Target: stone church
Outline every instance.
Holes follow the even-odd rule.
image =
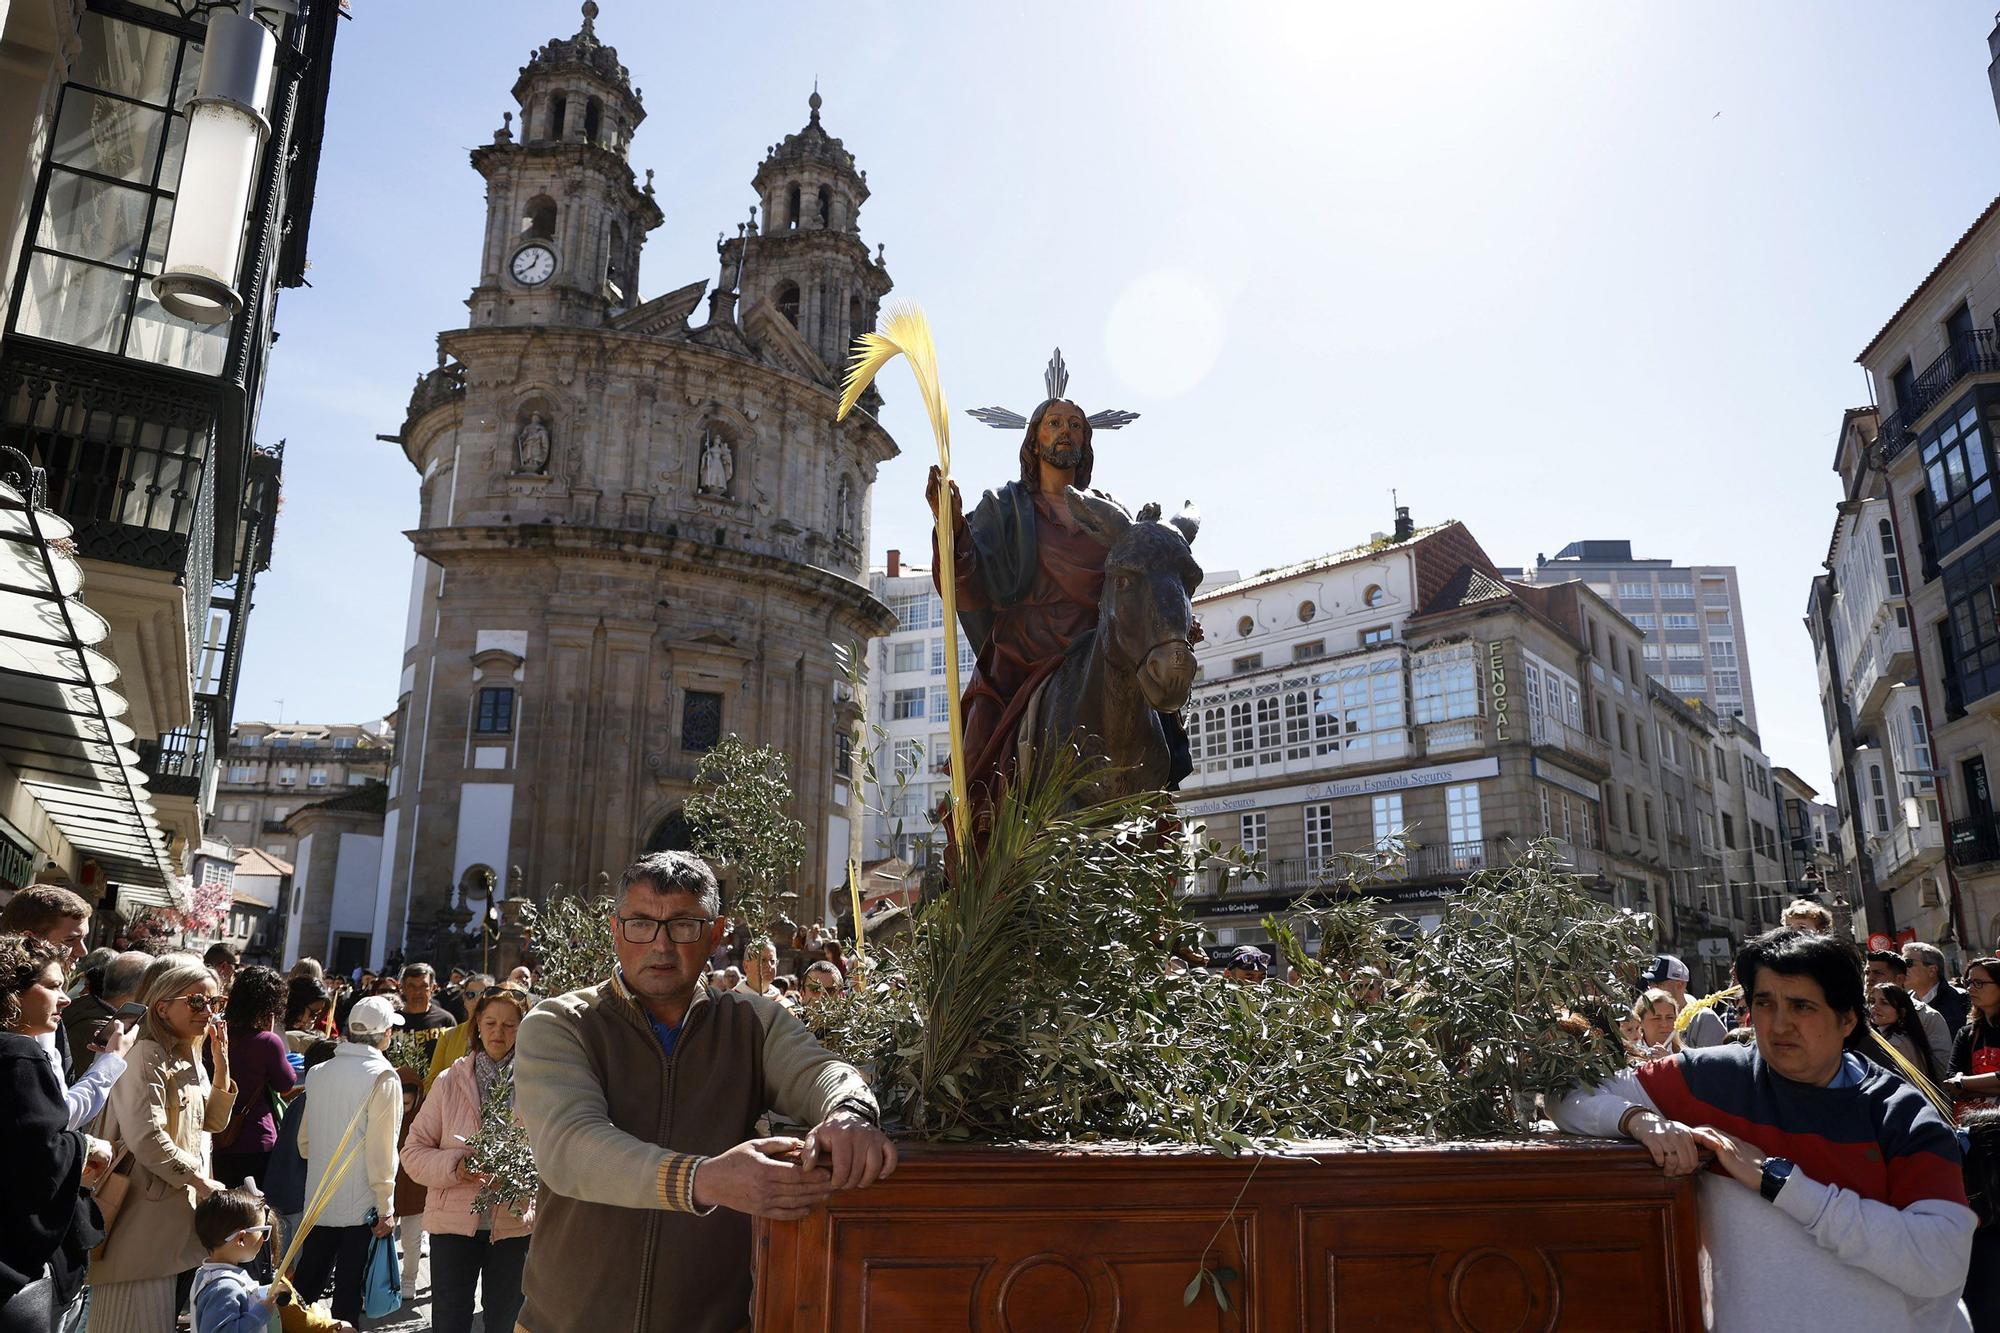
[[[397,442],[419,476],[421,503],[389,799],[375,902],[378,947],[434,957],[438,932],[498,897],[590,883],[647,850],[687,845],[683,804],[702,754],[730,732],[787,754],[810,851],[794,885],[812,914],[842,879],[858,804],[843,744],[859,717],[846,672],[892,617],[867,588],[869,494],[879,466],[898,450],[871,410],[834,423],[840,373],[852,338],[873,328],[891,279],[857,230],[868,186],[852,155],[824,128],[816,89],[806,125],[770,149],[755,173],[751,219],[719,242],[719,277],[643,297],[641,248],[664,218],[649,171],[636,180],[628,151],[646,110],[615,50],[596,35],[597,5],[584,3],[581,30],[534,51],[511,89],[519,111],[470,156],[489,204],[468,325],[439,334],[439,364],[419,379]]]

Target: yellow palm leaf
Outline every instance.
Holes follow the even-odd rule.
[[[906,358],[918,383],[938,449],[941,492],[949,496],[951,465],[948,410],[938,373],[934,341],[924,313],[912,303],[892,307],[879,330],[859,335],[844,380],[836,421],[844,420],[885,365],[899,355]],[[948,503],[939,505],[936,537],[944,618],[950,746],[951,818],[958,847],[968,847],[966,786],[955,588],[951,572],[955,567],[954,535]]]

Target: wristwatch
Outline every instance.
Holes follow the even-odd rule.
[[[1794,1169],[1794,1163],[1787,1159],[1773,1156],[1765,1159],[1762,1169],[1760,1192],[1765,1200],[1774,1202],[1783,1186],[1789,1179]]]
[[[877,1107],[867,1100],[855,1097],[845,1097],[828,1112],[828,1116],[844,1112],[851,1113],[862,1119],[873,1127],[880,1129],[880,1115]]]

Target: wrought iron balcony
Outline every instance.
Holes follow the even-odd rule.
[[[1913,380],[1909,401],[1898,403],[1897,410],[1879,421],[1877,439],[1885,460],[1895,457],[1914,437],[1914,424],[1947,395],[1963,378],[1976,373],[2000,372],[2000,331],[1981,327],[1954,338],[1943,352]]]
[[[156,795],[200,799],[214,754],[214,701],[205,696],[196,698],[193,719],[189,725],[166,733],[157,740],[139,740],[135,746],[140,758],[140,767],[149,775],[151,791]]]
[[[2000,859],[2000,818],[1990,812],[1978,815],[1957,817],[1952,822],[1951,859],[1954,865],[1967,866],[1992,862]]]

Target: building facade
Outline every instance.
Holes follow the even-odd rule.
[[[534,893],[616,872],[641,851],[689,845],[683,805],[702,755],[729,733],[784,752],[810,851],[792,886],[811,904],[844,880],[861,794],[847,774],[861,705],[849,682],[860,647],[891,624],[867,583],[868,498],[878,468],[896,449],[872,414],[873,396],[843,425],[834,422],[844,347],[872,326],[890,278],[861,240],[856,218],[869,189],[850,152],[824,129],[815,92],[807,125],[772,148],[753,176],[762,215],[720,246],[721,279],[702,312],[705,281],[642,298],[640,249],[662,216],[651,179],[635,179],[628,150],[645,111],[625,67],[595,33],[595,5],[586,5],[582,29],[535,51],[511,89],[520,116],[471,153],[490,205],[468,325],[439,335],[440,365],[420,377],[397,441],[420,479],[421,511],[376,908],[388,924],[376,947],[430,949],[461,904],[464,889],[488,879]]]
[[[138,908],[187,906],[188,874],[208,830],[219,741],[229,728],[254,581],[269,562],[279,490],[280,448],[259,446],[257,427],[279,290],[301,285],[339,5],[328,0],[257,10],[254,23],[230,8],[184,0],[20,0],[0,12],[0,221],[6,260],[0,267],[0,449],[0,470],[29,502],[10,509],[21,548],[50,554],[61,590],[42,599],[50,617],[63,603],[65,652],[0,684],[0,880],[12,888],[24,862],[100,901],[97,929],[106,938]],[[197,209],[179,198],[183,177],[214,180],[214,141],[190,135],[188,102],[202,80],[206,41],[219,21],[276,48],[265,97],[268,134],[245,150],[252,168],[244,211],[232,215],[205,192]],[[209,323],[184,318],[162,303],[155,286],[170,258],[171,243],[210,241],[241,256],[233,270],[210,275],[230,295]],[[211,236],[194,219],[213,216]]]
[[[1946,853],[1939,871],[1918,877],[1913,893],[1877,894],[1884,915],[1870,921],[1871,931],[1918,936],[1984,953],[2000,938],[2000,829],[1990,775],[2000,760],[2000,623],[1993,592],[2000,575],[2000,495],[1995,494],[1993,432],[2000,427],[2000,199],[1994,200],[1859,354],[1880,410],[1850,416],[1843,429],[1874,430],[1848,471],[1881,468],[1880,479],[1850,480],[1847,491],[1883,495],[1908,607],[1912,688],[1892,692],[1888,723],[1902,723],[1900,763],[1896,727],[1886,724],[1878,737],[1856,728],[1849,761],[1859,770],[1858,811],[1848,812],[1848,823],[1869,832],[1936,816]],[[1884,775],[1878,800],[1874,772]],[[1913,720],[1929,722],[1920,737]]]
[[[1723,726],[1703,705],[1681,702],[1647,672],[1642,631],[1585,582],[1522,584],[1504,580],[1462,523],[1417,528],[1401,513],[1395,531],[1355,548],[1202,592],[1195,601],[1207,635],[1196,651],[1201,670],[1186,714],[1196,767],[1179,794],[1182,816],[1222,844],[1261,854],[1263,875],[1239,882],[1215,866],[1199,877],[1187,905],[1222,945],[1265,940],[1261,920],[1352,890],[1421,930],[1471,874],[1509,866],[1529,843],[1545,840],[1606,901],[1655,915],[1660,946],[1682,952],[1702,983],[1717,981],[1751,924],[1750,863],[1731,877],[1721,848],[1715,760]]]
[[[1644,656],[1647,673],[1680,698],[1700,698],[1717,717],[1743,716],[1754,730],[1756,716],[1741,599],[1735,566],[1683,566],[1666,559],[1634,558],[1629,540],[1595,540],[1570,543],[1552,559],[1538,558],[1534,570],[1506,572],[1530,583],[1585,581],[1645,633]]]
[[[345,795],[371,782],[386,783],[393,750],[393,733],[388,721],[334,724],[245,722],[233,726],[220,765],[214,820],[215,834],[240,848],[255,848],[286,862],[296,854],[296,840],[285,825],[289,815],[309,803]]]
[[[884,567],[871,572],[871,589],[896,617],[894,630],[872,642],[868,668],[869,777],[865,780],[865,860],[893,858],[920,870],[943,844],[943,830],[933,817],[949,792],[949,731],[943,602],[927,568],[904,565],[899,551],[891,550]],[[958,632],[961,672],[969,676],[974,657],[962,631]]]

